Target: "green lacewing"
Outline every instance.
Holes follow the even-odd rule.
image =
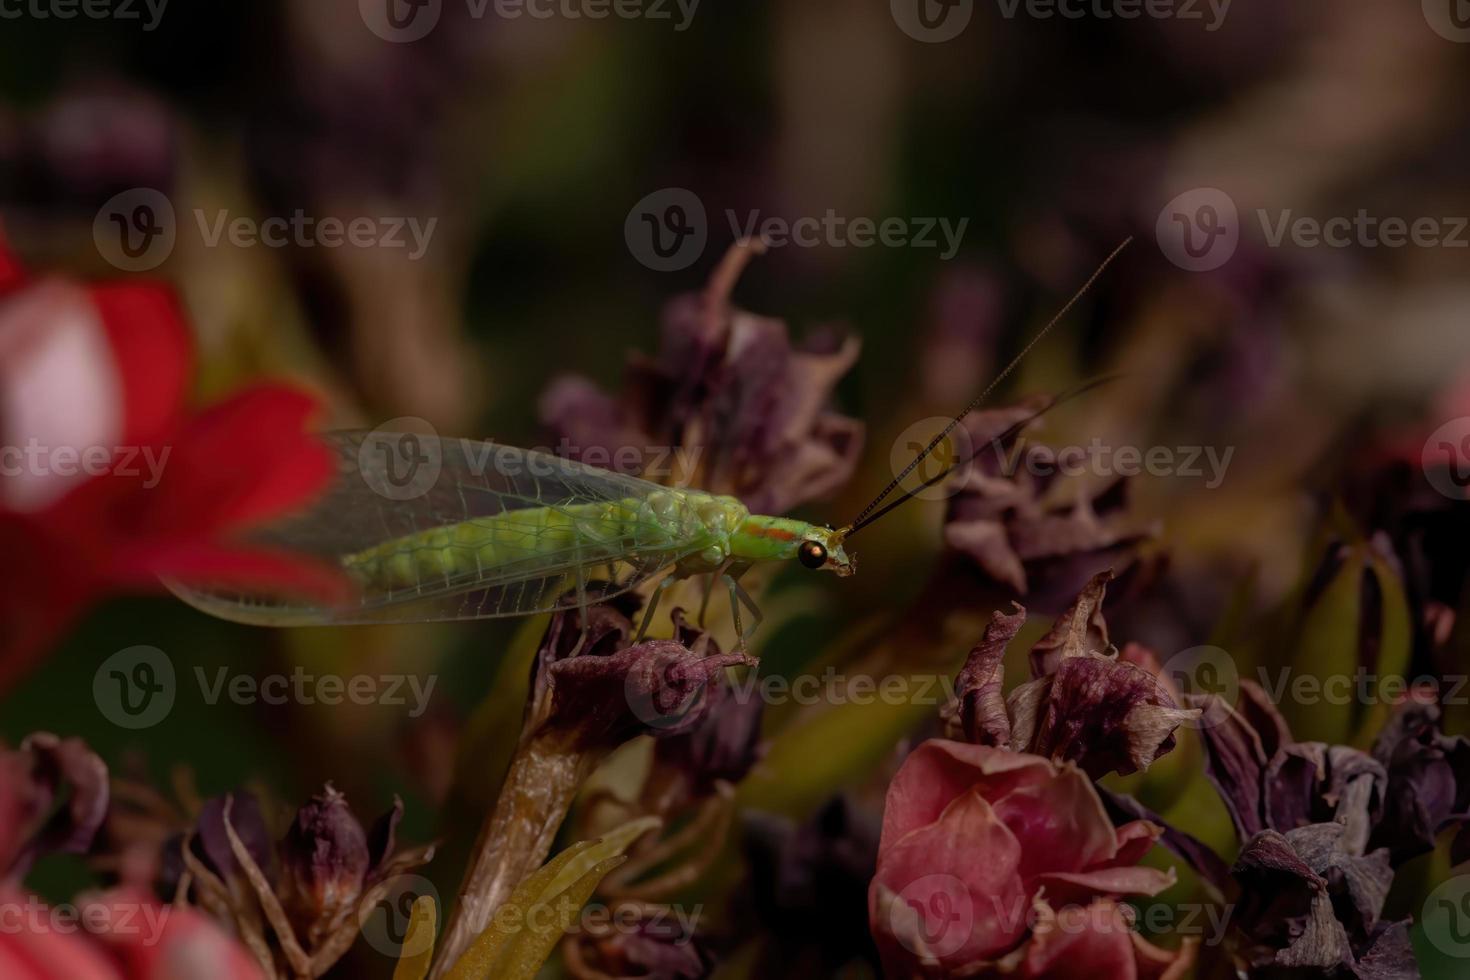
[[[262,532],[257,543],[336,565],[356,586],[352,601],[321,607],[286,597],[243,594],[175,582],[166,584],[185,601],[220,618],[268,626],[421,622],[525,615],[587,606],[656,581],[642,620],[646,630],[663,586],[700,574],[727,585],[739,634],[741,604],[759,620],[759,612],[738,581],[752,565],[796,559],[804,566],[850,576],[856,565],[845,544],[851,536],[973,460],[981,449],[884,505],[884,501],[1004,379],[1069,310],[1127,244],[1126,240],[975,400],[956,416],[852,522],[838,529],[778,516],[752,514],[737,498],[666,486],[547,454],[486,442],[377,431],[331,433],[323,436],[339,461],[339,476],[310,512]],[[433,478],[401,493],[403,460],[432,462]],[[1060,397],[1008,429],[1002,441],[1059,403],[1103,383],[1094,381]]]

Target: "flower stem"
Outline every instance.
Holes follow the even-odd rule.
[[[513,758],[496,805],[481,828],[470,865],[461,884],[456,905],[438,947],[432,978],[442,977],[491,922],[496,912],[523,878],[541,866],[547,858],[556,835],[580,787],[605,752],[576,745],[574,739],[556,731],[544,731],[521,741]]]

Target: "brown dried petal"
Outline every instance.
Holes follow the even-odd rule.
[[[1044,637],[1033,646],[1030,655],[1030,663],[1033,677],[1041,677],[1054,673],[1064,659],[1107,650],[1110,645],[1107,626],[1102,614],[1102,608],[1107,586],[1113,577],[1112,570],[1106,570],[1095,575],[1068,608],[1056,620],[1053,626]]]
[[[396,847],[396,832],[404,813],[404,805],[401,798],[395,794],[392,807],[375,821],[367,836],[370,872],[378,872],[386,861],[393,855]]]
[[[234,855],[224,821],[225,806],[230,805],[231,825],[256,864],[269,878],[273,878],[272,840],[263,818],[258,800],[249,790],[239,789],[232,794],[207,800],[201,809],[191,847],[212,871],[227,880],[240,876],[242,871]]]
[[[35,733],[25,739],[17,751],[0,751],[0,879],[23,876],[36,858],[45,853],[86,853],[105,819],[110,797],[108,770],[100,758],[79,738],[62,739],[51,733]],[[64,806],[52,812],[63,792],[68,795]]]
[[[1217,695],[1187,695],[1186,703],[1202,710],[1206,717],[1223,719],[1219,723],[1202,729],[1206,750],[1205,771],[1229,812],[1239,840],[1246,841],[1268,828],[1264,799],[1265,772],[1270,761],[1257,728],[1248,719],[1252,704],[1274,714],[1275,710],[1265,698],[1265,694],[1251,681],[1243,679],[1240,683],[1241,700],[1237,706],[1226,705]]]
[[[982,639],[972,650],[956,679],[957,721],[965,739],[975,743],[1010,748],[1011,724],[1008,717],[1003,687],[1004,673],[1003,662],[1007,646],[1027,620],[1025,609],[1018,604],[1013,603],[1016,612],[1008,615],[999,611],[994,612]]]

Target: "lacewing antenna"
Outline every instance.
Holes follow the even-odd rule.
[[[881,492],[866,506],[848,526],[846,531],[849,535],[876,518],[875,512],[879,506],[945,439],[967,416],[983,404],[993,391],[1013,372],[1036,345],[1062,320],[1116,258],[1133,241],[1131,236],[1117,246],[1103,261],[1071,298],[969,405],[951,420]],[[1071,393],[1067,398],[1093,387],[1095,383]],[[880,513],[887,513],[892,507],[883,508]],[[1048,409],[1061,402],[1056,400]],[[912,492],[901,499],[912,497]],[[925,483],[921,489],[933,484]],[[942,477],[956,468],[952,467]]]
[[[1016,421],[984,446],[977,449],[964,459],[958,461],[942,472],[918,485],[845,529],[844,539],[850,538],[861,529],[874,523],[901,505],[925,490],[939,483],[976,459],[991,446],[1001,446],[1037,419],[1063,404],[1081,395],[1118,379],[1123,375],[1115,374],[1092,380],[1055,397],[1045,406],[1025,417]]]

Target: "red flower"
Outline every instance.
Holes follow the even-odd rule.
[[[888,790],[876,873],[869,891],[870,925],[889,978],[954,976],[1118,980],[1182,976],[1192,962],[1192,945],[1174,954],[1149,945],[1134,932],[1119,897],[1156,894],[1174,882],[1173,873],[1134,866],[1160,836],[1160,828],[1140,820],[1114,828],[1090,779],[1074,765],[991,747],[934,739],[921,744],[905,761]]]
[[[0,616],[8,626],[0,641],[0,691],[9,686],[84,607],[107,594],[155,589],[160,576],[235,587],[294,591],[321,598],[339,596],[346,585],[334,571],[243,544],[241,533],[307,504],[333,477],[333,457],[304,428],[316,405],[305,393],[275,385],[258,385],[194,415],[184,405],[193,360],[189,334],[172,292],[163,285],[145,282],[86,286],[63,280],[26,278],[0,238],[0,499],[0,552],[8,558],[0,575]]]

